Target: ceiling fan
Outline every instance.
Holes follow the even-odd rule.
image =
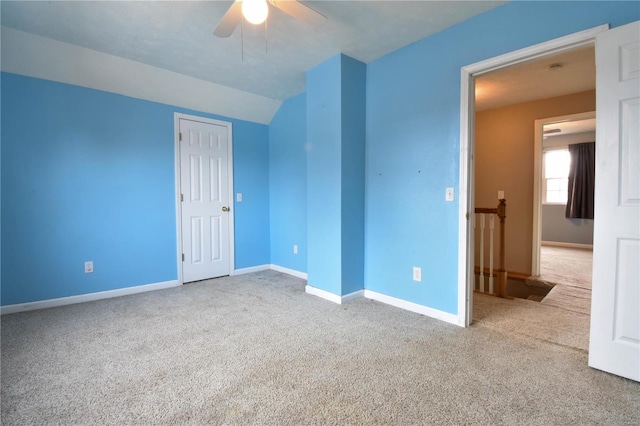
[[[294,18],[302,22],[312,25],[319,25],[325,23],[327,18],[299,1],[295,0],[235,0],[215,29],[214,35],[225,38],[230,36],[241,21],[243,17],[249,22],[253,24],[260,24],[264,22],[268,15],[269,3]]]

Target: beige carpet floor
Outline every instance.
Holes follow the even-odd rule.
[[[491,326],[491,313],[480,314],[478,324],[465,329],[362,298],[340,306],[304,293],[304,281],[270,271],[181,286],[177,288],[64,307],[3,316],[1,327],[1,412],[3,425],[199,425],[210,424],[247,425],[479,424],[504,425],[526,424],[635,425],[640,424],[640,384],[589,368],[586,353],[560,341],[536,338],[515,329],[512,334]]]
[[[563,247],[541,246],[541,267],[539,280],[554,284],[558,284],[590,290],[592,279],[592,264],[593,252],[589,250]]]
[[[544,305],[553,306],[569,311],[583,314],[588,317],[590,315],[591,305],[591,290],[578,287],[569,286],[558,284],[548,293],[540,303]]]
[[[584,313],[568,310],[564,306],[560,307],[523,299],[508,300],[492,296],[475,293],[474,298],[473,321],[480,327],[485,327],[506,336],[511,335],[524,336],[538,340],[564,346],[586,352],[588,351],[590,318],[588,313]]]
[[[570,311],[590,315],[591,303],[592,263],[592,250],[561,247],[541,246],[541,274],[539,280],[555,285],[541,303],[547,305],[558,307]]]
[[[508,300],[476,294],[474,298],[474,309],[473,318],[479,326],[486,327],[503,334],[517,334],[588,352],[590,319],[592,252],[588,250],[558,247],[542,246],[541,251],[541,276],[534,281],[543,286],[552,285],[551,291],[539,302],[520,299]]]

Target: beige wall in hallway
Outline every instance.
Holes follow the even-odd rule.
[[[591,111],[595,111],[595,90],[580,93],[524,103],[476,113],[475,180],[475,207],[495,207],[497,203],[497,192],[504,189],[507,202],[506,237],[506,270],[527,274],[531,274],[533,203],[534,142],[534,122],[538,119]],[[476,250],[476,266],[478,263],[478,250]]]

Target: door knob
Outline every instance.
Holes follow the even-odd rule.
[[[225,206],[223,206],[222,209],[223,213],[224,212],[230,211],[230,208]]]

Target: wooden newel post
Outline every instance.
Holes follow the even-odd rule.
[[[500,253],[498,274],[498,297],[507,297],[507,273],[505,267],[505,230],[506,208],[506,199],[500,199],[497,208],[497,215],[500,221]]]

